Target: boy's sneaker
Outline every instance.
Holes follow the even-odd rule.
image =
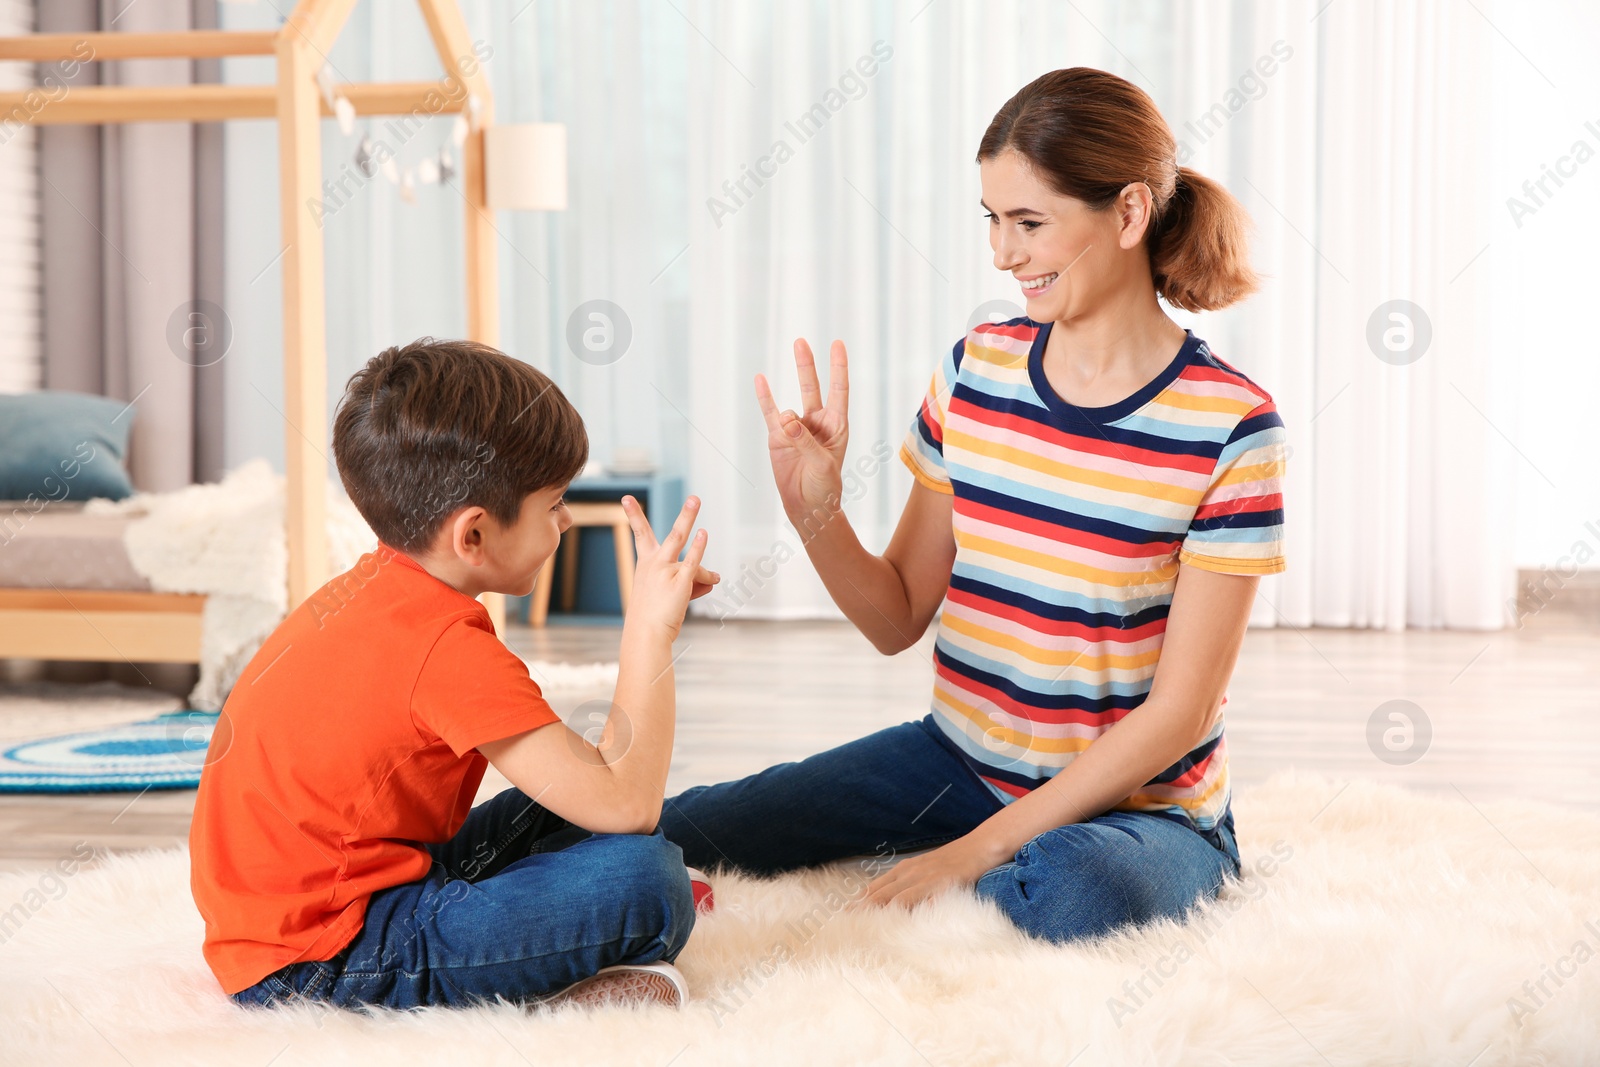
[[[657,962],[638,965],[618,965],[604,968],[591,977],[584,979],[536,1003],[552,1007],[572,1004],[589,1007],[635,1004],[659,1004],[672,1007],[681,1007],[687,997],[687,987],[681,972],[670,963]]]
[[[688,866],[687,869],[691,882],[695,912],[700,913],[708,913],[714,909],[714,898],[711,884],[707,876],[701,870]]]

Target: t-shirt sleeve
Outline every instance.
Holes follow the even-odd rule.
[[[1179,554],[1180,563],[1220,573],[1261,576],[1286,570],[1282,487],[1287,451],[1287,433],[1271,399],[1253,409],[1237,424],[1221,450],[1207,488],[1192,519]]]
[[[901,445],[900,456],[918,482],[935,491],[950,494],[954,491],[944,462],[943,451],[944,431],[950,395],[955,382],[966,341],[963,336],[945,356],[936,370],[921,404]]]
[[[412,717],[418,728],[443,740],[457,756],[463,756],[478,746],[560,721],[531,677],[525,664],[494,635],[485,617],[466,616],[450,624],[432,648],[422,668],[412,696]]]

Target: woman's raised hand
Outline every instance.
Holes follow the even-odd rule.
[[[775,480],[784,508],[792,520],[796,515],[833,512],[839,506],[842,483],[842,468],[848,440],[848,381],[847,354],[843,342],[834,340],[830,353],[830,383],[828,397],[824,405],[812,350],[804,339],[795,339],[794,352],[804,411],[778,410],[768,380],[759,373],[755,379],[756,394],[769,431],[769,452]]]

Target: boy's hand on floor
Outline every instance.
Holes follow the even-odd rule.
[[[690,534],[701,503],[697,497],[689,497],[665,539],[658,542],[637,500],[625,495],[622,502],[635,537],[637,561],[632,594],[625,618],[625,626],[644,625],[671,640],[675,639],[681,627],[689,600],[705,594],[720,580],[720,576],[701,566],[708,538],[704,528]]]

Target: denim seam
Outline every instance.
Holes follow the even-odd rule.
[[[290,1003],[302,994],[280,976],[287,967],[266,975],[249,989],[258,989],[265,992],[269,1003],[276,1002]],[[244,995],[250,990],[242,990],[234,996]]]
[[[323,992],[324,987],[331,987],[333,979],[331,969],[318,964],[313,964],[313,976],[307,983],[305,989],[301,991],[302,996],[312,1000],[324,999]]]
[[[956,840],[963,835],[959,834],[941,835],[902,843],[898,851],[911,851],[943,845]]]
[[[529,806],[521,815],[514,819],[511,825],[506,831],[491,847],[491,854],[485,866],[497,860],[511,842],[531,828],[533,805],[531,801]]]
[[[519,836],[527,831],[532,826],[534,805],[531,801],[525,811],[513,820],[510,827],[491,845],[489,857],[482,863],[485,870],[498,859],[507,846]],[[474,879],[457,872],[450,872],[471,883]]]

